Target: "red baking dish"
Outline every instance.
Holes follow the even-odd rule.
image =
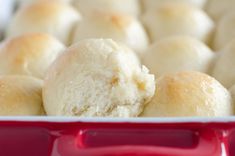
[[[126,119],[92,118],[76,118],[54,117],[3,117],[0,121],[0,156],[14,156],[18,155],[27,156],[235,156],[235,117],[227,118],[134,118]]]

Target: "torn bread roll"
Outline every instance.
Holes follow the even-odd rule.
[[[198,40],[190,37],[180,36],[176,36],[178,37],[171,37],[160,40],[155,43],[146,51],[144,56],[143,57],[143,64],[147,66],[150,69],[151,73],[155,74],[156,77],[159,77],[165,74],[174,72],[185,71],[198,71],[206,73],[210,71],[211,65],[214,59],[215,55],[205,44]]]
[[[15,16],[13,18],[7,31],[7,37],[12,37],[31,32],[41,32],[51,34],[62,42],[67,45],[70,44],[72,35],[73,29],[75,25],[81,18],[80,14],[72,7],[66,4],[58,2],[52,1],[43,1],[41,2],[33,3],[33,4],[22,8],[16,12]]]
[[[138,53],[142,53],[147,49],[149,41],[148,37],[141,23],[135,18],[124,14],[116,13],[99,12],[95,12],[92,16],[85,18],[80,22],[77,25],[75,29],[75,33],[73,43],[75,43],[84,39],[95,38],[111,38],[116,41],[120,42],[127,45],[128,46]]]
[[[45,110],[48,115],[80,116],[85,117],[137,117],[142,111],[144,106],[150,100],[154,93],[155,87],[155,83],[154,76],[149,74],[147,68],[141,66],[134,52],[128,48],[121,44],[119,44],[110,39],[88,39],[80,42],[72,46],[56,60],[50,68],[46,76],[43,91],[43,98]]]
[[[82,15],[86,16],[90,16],[91,13],[92,15],[94,11],[104,11],[117,13],[121,13],[134,16],[135,17],[137,17],[140,13],[141,11],[139,3],[139,0],[73,0],[73,3],[76,8],[80,11]]]
[[[228,90],[221,85],[218,81],[208,75],[197,72],[178,72],[180,73],[166,75],[158,79],[156,83],[156,90],[155,95],[150,103],[148,103],[143,112],[141,116],[144,117],[184,117],[188,116],[195,117],[216,117],[229,116],[234,114],[233,108],[234,108],[232,101],[231,96]]]
[[[42,81],[38,79],[32,77],[22,76],[0,76],[0,115],[3,116],[29,116],[40,115],[44,115],[44,111],[42,101]]]
[[[1,44],[0,49],[0,75],[10,75],[15,74],[24,75],[28,75],[43,79],[47,69],[56,58],[62,53],[65,48],[63,44],[53,37],[47,34],[41,33],[29,33],[7,40]]]
[[[152,41],[156,41],[161,39],[164,38],[172,36],[181,35],[190,36],[209,44],[211,41],[211,36],[213,32],[214,28],[214,24],[213,22],[207,14],[202,10],[198,8],[183,4],[179,3],[166,3],[154,9],[151,9],[146,12],[143,17],[143,21],[146,27]]]
[[[235,39],[229,43],[220,51],[219,51],[214,67],[212,71],[212,76],[214,77],[221,82],[224,86],[228,88],[235,84],[235,60]]]

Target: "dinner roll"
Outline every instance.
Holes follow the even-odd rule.
[[[194,6],[200,8],[204,8],[204,7],[207,2],[207,0],[142,0],[142,2],[144,6],[145,10],[147,10],[158,7],[165,3],[182,3]]]
[[[235,40],[233,40],[222,50],[218,53],[218,57],[216,60],[215,65],[212,72],[212,76],[213,76],[222,83],[225,87],[229,88],[230,87],[234,84],[235,84],[235,48]]]
[[[216,29],[214,43],[213,45],[214,49],[219,50],[225,47],[225,45],[229,42],[234,38],[235,38],[235,28],[234,30],[235,24],[235,12],[230,12],[232,13],[227,14],[219,21]]]
[[[115,12],[122,13],[134,16],[138,16],[140,13],[140,11],[139,0],[73,0],[74,6],[85,16],[89,16],[95,10],[103,11],[104,10],[110,12]]]
[[[228,12],[234,10],[235,2],[234,0],[209,0],[208,3],[207,7],[206,5],[206,10],[211,17],[216,21],[218,21]]]
[[[32,33],[28,34],[25,34],[8,40],[4,42],[0,47],[0,74],[10,74],[29,75],[40,78],[43,78],[48,67],[65,48],[65,46],[53,37],[49,35],[42,33]]]
[[[136,117],[141,113],[145,104],[150,100],[154,93],[155,85],[154,76],[149,74],[147,68],[141,66],[135,54],[128,48],[109,39],[88,39],[80,42],[72,46],[56,60],[50,68],[46,76],[43,91],[43,98],[45,109],[48,115],[82,116],[85,117]]]
[[[209,117],[226,116],[233,115],[233,106],[231,96],[227,89],[226,89],[217,81],[213,78],[205,74],[197,72],[181,72],[179,73],[166,75],[158,79],[156,83],[156,90],[155,95],[150,103],[146,106],[142,115],[144,117],[175,117],[192,116]]]
[[[54,36],[60,40],[62,42],[66,44],[69,44],[71,39],[71,35],[73,28],[75,24],[80,18],[80,16],[78,12],[70,6],[63,3],[61,3],[53,1],[44,1],[40,2],[34,3],[33,4],[23,8],[19,10],[13,18],[8,29],[7,34],[8,37],[18,36],[18,35],[29,32],[41,32],[48,33]]]
[[[27,116],[36,115],[42,115],[44,114],[44,110],[42,104],[42,99],[41,95],[42,89],[42,81],[38,79],[32,77],[22,76],[0,76],[0,116],[19,116],[23,115]]]
[[[214,53],[203,43],[195,39],[190,37],[181,36],[177,36],[175,37],[171,37],[163,39],[153,44],[147,51],[143,57],[143,62],[150,70],[157,77],[161,76],[167,73],[174,72],[191,70],[195,71],[208,72],[209,70],[214,57]]]
[[[147,29],[152,40],[153,41],[155,41],[166,37],[178,35],[185,35],[193,37],[207,43],[210,43],[212,33],[214,28],[214,24],[213,22],[205,12],[198,8],[183,4],[179,3],[166,3],[154,9],[151,9],[146,12],[143,17],[143,22],[144,22]]]
[[[111,38],[119,42],[121,42],[127,45],[133,49],[138,53],[140,53],[147,49],[148,43],[148,37],[143,27],[140,22],[136,19],[134,17],[122,14],[117,13],[113,13],[95,12],[91,17],[85,18],[80,22],[78,24],[75,29],[74,42],[80,41],[84,39],[95,38]]]

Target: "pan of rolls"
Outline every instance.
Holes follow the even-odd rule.
[[[0,0],[0,153],[7,156],[15,155],[54,156],[99,156],[114,155],[122,156],[133,155],[162,156],[231,156],[235,155],[235,83],[235,10],[235,0]]]

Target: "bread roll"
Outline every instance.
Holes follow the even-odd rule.
[[[66,44],[69,44],[71,39],[71,34],[73,30],[73,28],[76,22],[81,18],[78,12],[70,6],[63,3],[61,3],[53,1],[44,1],[40,2],[34,3],[33,4],[26,7],[24,7],[17,12],[13,18],[8,29],[7,34],[8,37],[12,37],[20,35],[25,33],[32,32],[41,32],[48,33],[54,36],[60,40],[62,42]]]
[[[181,72],[179,73],[166,75],[158,79],[156,83],[156,90],[155,95],[150,103],[145,107],[144,111],[141,116],[146,117],[183,117],[188,116],[211,117],[226,116],[233,115],[233,106],[231,96],[227,89],[226,89],[217,81],[213,78],[205,74],[197,72]]]
[[[147,29],[152,40],[153,41],[159,40],[166,37],[180,35],[184,35],[194,37],[206,43],[210,43],[211,39],[211,35],[213,31],[214,27],[214,23],[213,22],[205,12],[197,8],[187,5],[179,3],[166,3],[154,9],[149,10],[144,14],[143,18],[143,22],[144,22]]]
[[[139,21],[131,16],[126,15],[117,13],[111,13],[97,12],[88,18],[84,18],[81,22],[80,21],[76,27],[74,38],[74,43],[75,43],[84,39],[95,38],[111,38],[115,40],[123,43],[127,45],[133,49],[138,53],[140,53],[147,49],[148,43],[148,37],[143,27]]]
[[[65,48],[65,46],[53,37],[49,35],[42,33],[32,33],[28,34],[25,34],[8,40],[3,43],[0,47],[0,74],[10,74],[29,75],[40,78],[43,78],[47,69],[51,63],[55,60],[57,56],[61,54]]]
[[[207,5],[206,10],[208,13],[215,21],[219,21],[227,12],[234,10],[235,2],[234,0],[209,0]]]
[[[161,76],[167,73],[192,70],[195,71],[208,72],[209,70],[214,57],[214,53],[203,43],[191,37],[178,36],[176,37],[171,37],[164,39],[161,40],[155,43],[148,49],[143,57],[143,62],[150,70],[157,77]]]
[[[42,89],[42,81],[38,79],[32,77],[22,76],[0,76],[0,116],[21,116],[42,115],[44,114],[44,110],[42,104],[42,99],[41,95]]]
[[[218,53],[218,57],[216,60],[215,65],[212,72],[212,76],[214,77],[221,82],[224,86],[228,88],[235,84],[235,60],[235,40],[233,40],[223,49]]]
[[[141,13],[140,12],[139,0],[73,0],[74,5],[84,16],[88,16],[92,13],[93,15],[93,11],[96,10],[102,11],[104,10],[109,12],[113,12],[122,13],[134,16],[136,17],[137,16]]]
[[[215,34],[214,44],[213,46],[215,50],[220,50],[225,47],[225,45],[229,43],[234,37],[235,39],[235,31],[234,26],[235,28],[235,12],[231,12],[231,13],[225,15],[218,23]]]
[[[147,10],[161,6],[162,4],[169,3],[182,3],[194,6],[200,8],[204,8],[205,4],[206,6],[207,0],[142,0],[142,2],[144,6],[145,10]]]
[[[135,117],[139,115],[145,104],[150,100],[154,93],[155,85],[154,76],[149,74],[147,69],[145,67],[141,67],[137,58],[132,51],[121,44],[119,44],[109,39],[88,39],[80,42],[72,46],[56,60],[54,64],[50,68],[45,79],[43,90],[43,98],[45,109],[48,115],[82,116],[83,117]]]

